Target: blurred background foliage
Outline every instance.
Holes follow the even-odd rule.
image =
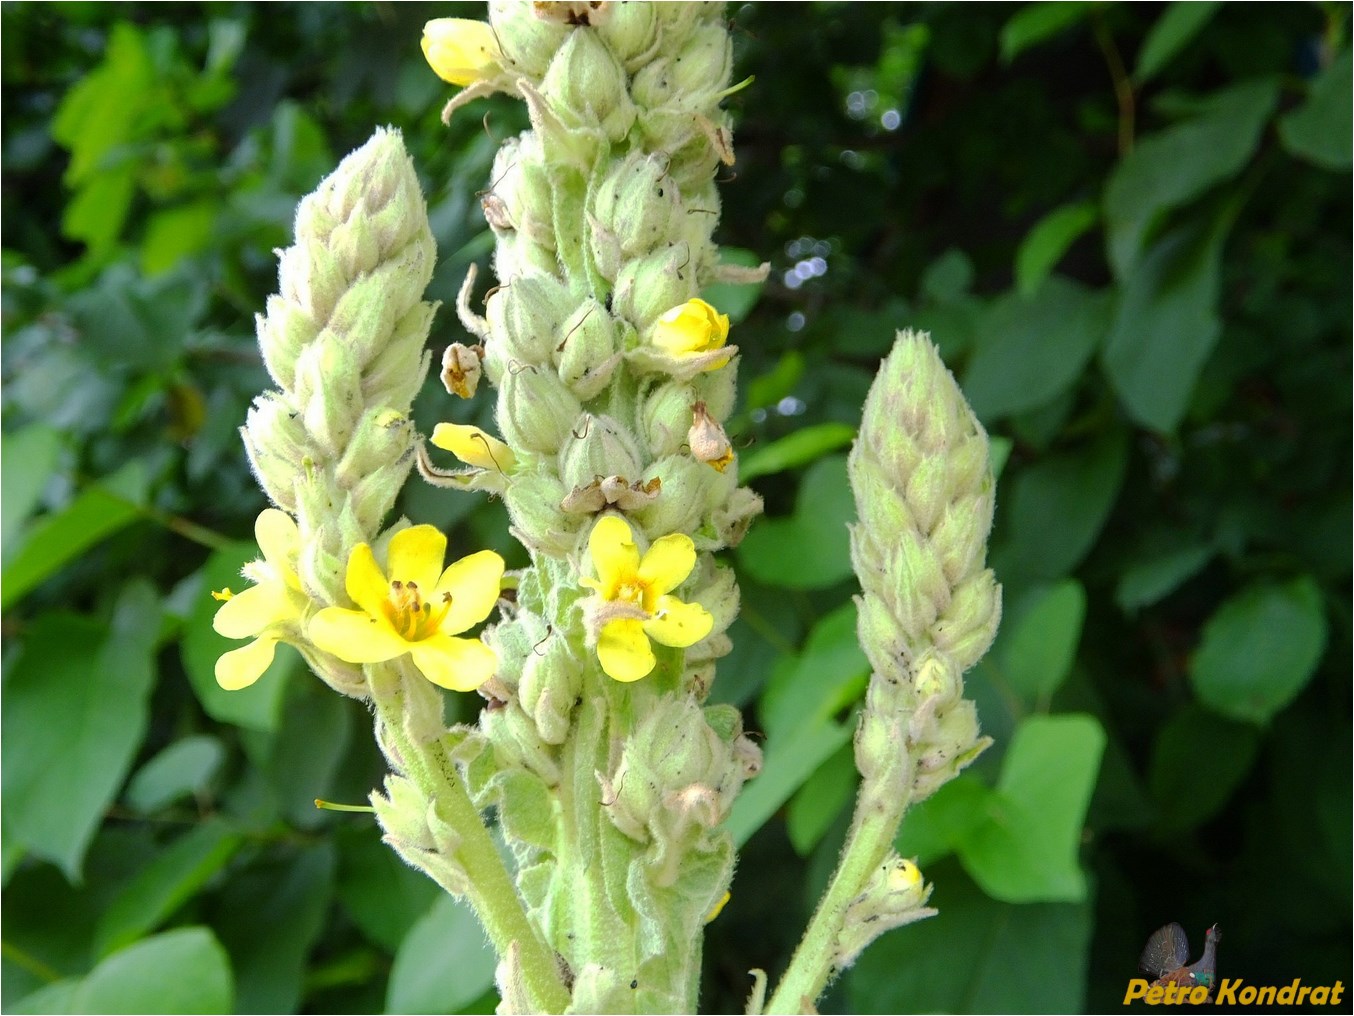
[[[729,6],[740,74],[756,80],[732,98],[739,161],[726,175],[720,240],[734,257],[771,261],[766,285],[709,294],[735,317],[743,381],[734,429],[743,474],[766,499],[767,514],[735,554],[745,605],[713,696],[746,707],[768,758],[730,822],[745,851],[730,905],[708,931],[705,1009],[740,1012],[750,967],[782,968],[841,844],[855,783],[848,746],[866,662],[854,644],[844,459],[873,370],[900,326],[929,329],[992,435],[1000,475],[991,560],[1006,588],[1006,617],[996,646],[969,678],[993,750],[909,817],[898,844],[934,878],[939,917],[884,937],[823,1001],[824,1011],[1080,1011],[1117,1007],[1149,933],[1179,920],[1200,949],[1206,926],[1221,924],[1220,973],[1260,984],[1351,982],[1350,10],[1347,4],[846,4]],[[492,1012],[492,960],[469,916],[382,847],[369,816],[315,810],[313,798],[360,803],[383,772],[363,707],[326,691],[288,650],[252,690],[227,695],[214,686],[210,589],[227,584],[253,552],[251,524],[263,504],[235,433],[251,397],[268,385],[252,337],[297,200],[380,123],[402,127],[425,186],[441,259],[430,296],[449,304],[469,263],[485,263],[492,243],[477,205],[496,142],[525,126],[518,103],[486,100],[440,126],[444,90],[417,52],[424,19],[483,14],[474,4],[4,4],[3,85],[3,1008],[8,1012]],[[403,510],[451,531],[455,547],[512,549],[499,503],[410,484]],[[459,404],[430,383],[417,410],[425,433],[439,418],[488,423],[487,399]],[[444,307],[431,345],[464,337]],[[479,699],[460,696],[448,712],[472,721]]]

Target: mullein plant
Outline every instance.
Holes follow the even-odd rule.
[[[424,347],[435,306],[422,299],[436,256],[417,179],[397,131],[380,130],[303,201],[257,336],[276,389],[258,397],[241,432],[258,480],[273,503],[255,526],[262,558],[245,568],[248,589],[218,592],[217,631],[249,643],[220,657],[216,677],[225,688],[245,687],[264,673],[279,641],[292,645],[334,690],[369,701],[391,773],[371,801],[386,840],[402,858],[474,908],[499,956],[500,1012],[695,1012],[703,930],[729,896],[736,857],[722,822],[761,758],[733,706],[705,704],[739,604],[736,577],[717,555],[739,541],[762,504],[738,479],[737,458],[723,425],[734,404],[737,355],[726,316],[698,296],[713,281],[753,281],[766,273],[722,265],[711,237],[720,209],[714,171],[733,160],[729,120],[718,104],[730,92],[731,50],[721,4],[533,3],[494,0],[488,23],[445,18],[427,24],[422,48],[439,77],[461,87],[443,116],[481,95],[505,91],[526,102],[532,129],[503,143],[481,205],[496,239],[496,284],[476,314],[471,273],[456,304],[471,340],[446,349],[440,375],[449,392],[469,400],[494,387],[497,436],[467,425],[438,424],[426,445],[411,423],[410,408],[431,364]],[[860,520],[851,537],[861,587],[859,635],[874,669],[855,738],[861,793],[841,862],[778,988],[754,971],[749,1012],[810,1012],[826,984],[881,932],[927,915],[930,886],[891,846],[904,810],[953,776],[985,747],[961,677],[989,646],[1000,614],[999,589],[983,563],[994,492],[985,436],[927,338],[903,332],[871,390],[850,465]],[[515,574],[490,550],[446,562],[447,538],[433,526],[385,521],[413,468],[432,484],[500,497],[531,565]],[[478,692],[486,701],[475,727],[445,725],[441,689]]]

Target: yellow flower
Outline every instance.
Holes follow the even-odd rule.
[[[729,320],[727,315],[718,313],[714,307],[699,298],[694,298],[667,311],[657,320],[652,337],[652,344],[672,356],[679,358],[693,357],[711,353],[724,347],[729,333]],[[713,369],[728,361],[726,357],[711,357],[711,364],[701,369]]]
[[[475,426],[446,423],[440,423],[435,426],[430,442],[435,446],[451,452],[458,458],[469,465],[505,473],[512,470],[516,462],[514,454],[508,445]]]
[[[500,51],[491,27],[486,22],[456,18],[441,18],[428,21],[425,25],[421,42],[424,55],[434,72],[445,81],[453,85],[467,86],[488,77],[491,71],[500,62]]]
[[[256,519],[255,536],[265,559],[248,563],[242,572],[254,585],[238,594],[232,594],[228,588],[212,596],[224,602],[213,617],[213,627],[221,635],[233,639],[254,638],[250,644],[223,654],[216,662],[215,675],[219,685],[228,690],[238,690],[252,685],[267,669],[274,658],[276,645],[288,632],[287,627],[298,625],[309,601],[301,587],[295,564],[299,548],[299,531],[292,517],[277,509],[266,509]]]
[[[611,678],[628,683],[650,674],[656,662],[649,639],[670,647],[687,648],[707,636],[713,627],[713,618],[700,604],[688,604],[668,594],[689,576],[697,561],[693,541],[684,534],[671,534],[655,541],[641,559],[629,525],[617,515],[606,515],[596,522],[589,539],[589,552],[598,578],[581,580],[583,585],[594,590],[605,603],[596,616],[602,621],[596,650],[603,669]]]
[[[317,612],[306,632],[316,646],[350,663],[376,663],[395,659],[409,653],[424,676],[439,686],[459,691],[473,690],[494,674],[497,664],[495,653],[479,640],[455,637],[486,618],[497,601],[505,562],[496,553],[484,550],[461,559],[443,570],[447,538],[432,525],[418,525],[401,531],[391,538],[387,558],[390,579],[381,571],[368,544],[358,544],[349,555],[345,582],[347,592],[360,609],[329,607]]]

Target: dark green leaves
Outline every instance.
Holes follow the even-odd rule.
[[[846,476],[846,456],[834,455],[819,460],[803,475],[793,514],[790,518],[760,519],[738,548],[739,561],[759,581],[794,589],[814,589],[832,585],[851,576],[848,524],[855,516],[855,507]]]
[[[1351,52],[1346,49],[1314,79],[1306,102],[1280,120],[1279,133],[1286,148],[1295,155],[1331,171],[1348,170],[1351,165],[1351,149],[1354,145],[1351,135],[1351,112],[1349,100],[1351,87]]]

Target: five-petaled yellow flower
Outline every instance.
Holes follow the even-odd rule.
[[[515,454],[507,444],[475,426],[462,424],[438,423],[430,439],[434,446],[451,452],[468,465],[504,473],[510,472],[516,464]]]
[[[360,609],[329,607],[317,612],[306,632],[316,646],[350,663],[375,663],[395,659],[408,653],[424,676],[441,687],[459,691],[473,690],[494,674],[497,664],[495,653],[478,639],[456,637],[487,617],[497,601],[504,568],[502,557],[491,551],[482,551],[458,560],[443,571],[447,538],[434,526],[420,525],[402,530],[391,538],[387,557],[389,577],[382,572],[369,545],[360,543],[350,554],[346,574],[346,591]]]
[[[589,539],[589,552],[598,578],[585,578],[580,581],[608,604],[598,615],[606,619],[598,635],[597,652],[602,668],[610,677],[623,682],[637,681],[653,671],[656,661],[649,639],[671,647],[685,648],[703,639],[712,630],[713,618],[700,604],[688,604],[669,594],[689,576],[697,560],[693,540],[684,534],[670,534],[655,541],[641,558],[628,523],[617,515],[605,515],[596,522]]]
[[[246,564],[242,574],[255,584],[235,595],[227,589],[212,595],[224,602],[213,617],[213,627],[219,634],[233,639],[254,638],[249,645],[225,653],[216,661],[215,674],[218,684],[228,690],[238,690],[252,685],[267,669],[274,658],[276,645],[287,633],[289,624],[294,635],[308,602],[296,572],[296,561],[299,548],[299,531],[295,521],[280,509],[266,509],[256,519],[255,536],[265,559]]]
[[[454,18],[441,18],[428,21],[425,25],[421,42],[425,57],[436,74],[452,85],[467,86],[487,77],[500,60],[500,51],[491,27],[483,21]]]
[[[714,307],[700,298],[694,298],[665,312],[658,320],[653,330],[652,341],[654,346],[674,357],[687,358],[712,353],[725,347],[729,332],[729,315],[718,313]],[[701,369],[714,369],[727,361],[727,357],[712,357],[710,365]]]

